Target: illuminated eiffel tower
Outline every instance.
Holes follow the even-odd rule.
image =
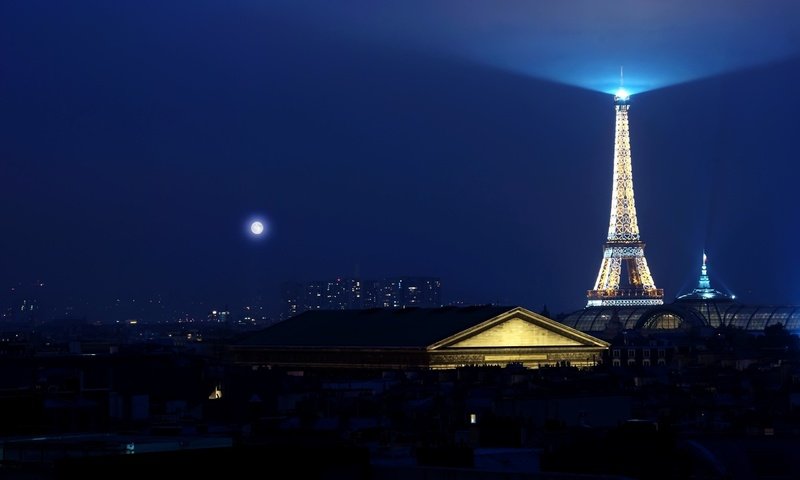
[[[663,305],[663,289],[656,288],[644,255],[644,244],[640,239],[634,199],[628,114],[631,97],[621,87],[614,98],[616,117],[612,195],[610,220],[607,240],[604,245],[603,258],[594,288],[587,292],[588,303],[586,307],[613,305],[621,306],[644,305]],[[621,286],[620,282],[623,275],[627,275],[628,286]]]

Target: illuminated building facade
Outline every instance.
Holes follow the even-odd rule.
[[[235,364],[252,366],[306,368],[359,368],[402,369],[409,368],[442,369],[475,366],[520,364],[527,367],[566,365],[585,367],[597,365],[609,346],[607,342],[520,307],[484,306],[465,307],[413,308],[389,308],[354,310],[330,310],[308,311],[262,330],[252,332],[235,344],[227,346]]]
[[[587,291],[588,307],[601,306],[624,306],[657,305],[663,304],[663,290],[656,287],[644,255],[644,244],[640,239],[634,196],[628,115],[630,96],[621,88],[614,97],[616,116],[613,179],[610,219],[607,240],[604,246],[603,258],[593,290]],[[621,285],[622,276],[627,276],[628,286]]]

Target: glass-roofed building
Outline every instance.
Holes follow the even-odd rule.
[[[601,338],[612,338],[623,330],[650,330],[662,333],[686,331],[692,329],[716,328],[722,326],[732,326],[755,333],[762,333],[765,327],[776,324],[781,324],[790,332],[800,334],[800,305],[784,306],[744,305],[736,302],[735,297],[719,291],[711,287],[706,261],[708,257],[704,254],[698,286],[689,293],[679,296],[671,304],[651,306],[610,306],[588,307],[574,312],[559,320],[568,326]]]

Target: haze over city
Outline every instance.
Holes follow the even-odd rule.
[[[510,304],[563,313],[582,308],[595,279],[608,227],[614,124],[613,97],[621,65],[631,91],[631,146],[639,224],[654,281],[668,300],[694,287],[703,251],[707,251],[713,284],[752,304],[797,304],[800,300],[800,260],[796,247],[800,228],[794,216],[800,76],[800,6],[795,2],[631,2],[530,5],[526,3],[405,2],[395,6],[365,2],[257,2],[238,0],[227,2],[8,2],[0,8],[0,207],[5,223],[0,242],[0,283],[5,291],[17,285],[45,284],[49,301],[60,306],[81,297],[85,316],[117,298],[160,298],[174,305],[245,305],[258,298],[274,306],[281,282],[358,276],[368,278],[410,275],[441,277],[443,301]],[[264,221],[265,233],[255,238],[247,230],[255,217]]]

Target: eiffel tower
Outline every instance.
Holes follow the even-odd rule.
[[[612,197],[609,228],[607,239],[604,245],[602,263],[593,289],[587,291],[587,307],[612,305],[616,306],[657,305],[663,304],[663,289],[656,288],[644,255],[644,244],[640,239],[634,199],[628,114],[630,103],[630,95],[621,87],[614,97],[616,116]],[[621,287],[620,282],[625,274],[629,284]]]

